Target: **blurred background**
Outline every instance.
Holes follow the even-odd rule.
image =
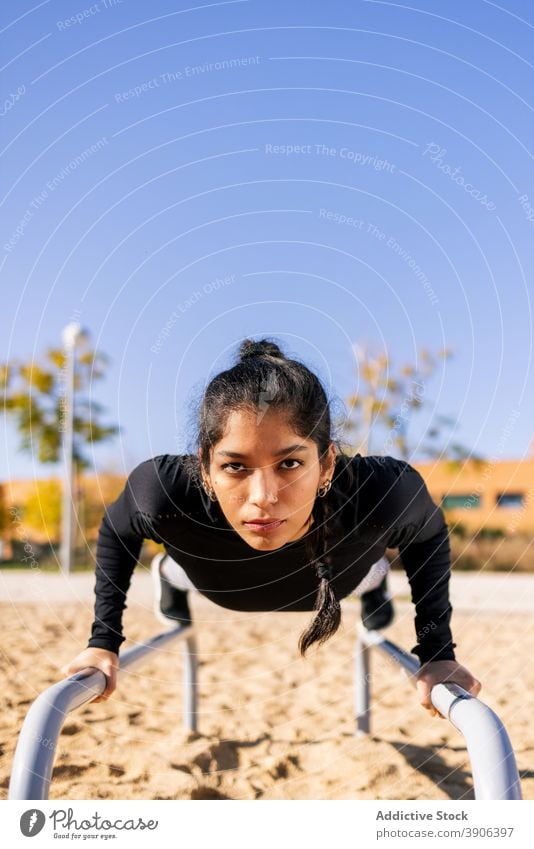
[[[455,4],[432,0],[409,6],[374,0],[315,4],[238,0],[200,5],[101,0],[91,5],[51,2],[3,7],[2,148],[1,328],[2,438],[0,453],[0,554],[4,568],[59,569],[66,505],[72,504],[72,569],[94,569],[94,547],[103,509],[118,495],[131,468],[152,455],[192,451],[194,408],[210,378],[233,363],[241,339],[268,336],[319,374],[330,397],[338,434],[348,453],[388,454],[409,460],[421,471],[450,524],[456,568],[512,571],[533,569],[534,495],[532,329],[531,305],[534,229],[532,6],[525,0]]]

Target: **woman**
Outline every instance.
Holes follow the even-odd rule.
[[[408,463],[389,457],[348,457],[336,449],[327,397],[319,378],[302,363],[285,357],[277,345],[267,340],[242,342],[238,363],[211,380],[200,404],[195,452],[184,455],[162,455],[146,461],[133,470],[120,497],[105,511],[97,546],[95,619],[87,648],[62,670],[67,676],[89,666],[102,670],[107,678],[106,692],[92,701],[107,700],[116,687],[119,647],[123,641],[121,620],[131,576],[145,537],[163,544],[166,552],[153,560],[157,617],[170,626],[190,621],[187,592],[193,588],[224,608],[250,611],[315,610],[315,616],[298,641],[302,656],[314,642],[322,643],[337,631],[341,618],[340,599],[354,592],[361,595],[364,624],[373,629],[385,627],[394,615],[386,585],[388,563],[383,554],[388,547],[398,547],[416,606],[415,628],[419,643],[412,649],[423,663],[416,679],[421,705],[440,717],[429,698],[433,684],[452,680],[477,696],[482,685],[455,658],[449,622],[452,610],[449,602],[450,546],[442,511],[434,504],[420,475]]]

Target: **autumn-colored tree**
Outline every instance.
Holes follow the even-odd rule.
[[[10,552],[11,548],[9,536],[10,536],[10,532],[11,518],[8,512],[5,495],[5,489],[4,485],[0,483],[0,560],[6,558]]]
[[[31,492],[24,501],[22,508],[22,514],[25,527],[37,533],[40,537],[44,537],[52,543],[57,543],[60,537],[61,523],[61,503],[62,499],[61,486],[59,480],[53,479],[49,480],[35,480]]]
[[[418,355],[417,365],[405,364],[395,373],[388,352],[374,355],[364,345],[356,344],[354,349],[358,359],[359,373],[359,391],[348,398],[350,413],[348,420],[342,423],[343,430],[350,434],[350,442],[360,454],[371,454],[371,439],[376,426],[387,432],[379,453],[383,455],[398,453],[402,459],[409,459],[413,453],[408,438],[408,428],[413,415],[430,403],[426,395],[428,384],[440,361],[452,357],[450,349],[443,349],[433,355],[424,348]],[[455,420],[439,413],[425,433],[424,441],[417,446],[417,453],[430,458],[445,457],[453,464],[458,464],[474,456],[465,446],[455,442],[444,447],[439,444],[444,429],[455,425]]]
[[[84,528],[86,538],[95,539],[104,513],[107,506],[118,497],[124,488],[125,482],[124,476],[101,473],[98,477],[90,481],[84,481],[79,491],[78,519],[80,526]]]
[[[0,388],[5,412],[14,423],[20,437],[20,449],[36,457],[42,463],[57,463],[61,458],[61,453],[65,408],[65,386],[66,352],[60,348],[48,347],[40,362],[26,362],[14,361],[0,366]],[[90,349],[87,341],[76,348],[74,373],[73,462],[77,471],[87,468],[90,464],[85,450],[87,446],[104,441],[116,435],[119,431],[118,426],[101,423],[103,407],[87,396],[95,381],[103,378],[108,361],[105,354]]]
[[[5,496],[5,491],[4,487],[0,482],[0,538],[4,536],[7,529],[10,523],[9,520]]]
[[[62,450],[67,410],[67,382],[70,378],[67,351],[61,348],[48,347],[40,359],[27,362],[16,360],[0,365],[0,388],[3,398],[3,410],[14,424],[20,439],[19,448],[42,463],[57,463],[64,458]],[[76,515],[82,506],[81,472],[91,466],[87,448],[113,437],[120,431],[117,425],[102,423],[103,407],[91,398],[94,382],[104,377],[108,359],[105,354],[91,349],[88,334],[81,332],[73,349],[73,444],[72,448],[73,468],[76,481],[73,492]],[[60,503],[59,483],[51,482],[47,485],[39,485],[35,495],[25,506],[25,524],[45,534],[54,543],[60,536]],[[80,527],[76,534],[83,540],[85,535],[84,529]],[[79,519],[74,524],[79,527]]]

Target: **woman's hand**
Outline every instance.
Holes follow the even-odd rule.
[[[455,683],[476,697],[481,689],[481,683],[463,666],[453,660],[440,660],[423,663],[416,676],[416,688],[418,692],[421,705],[426,709],[430,711],[432,716],[437,716],[444,718],[431,702],[430,695],[433,685],[440,683]]]
[[[107,700],[115,690],[117,682],[117,672],[119,668],[119,659],[117,654],[111,651],[99,648],[91,648],[89,647],[76,656],[71,662],[63,666],[60,670],[67,678],[79,671],[88,667],[92,667],[101,671],[105,674],[107,681],[106,690],[101,694],[93,699],[88,703],[93,703]]]

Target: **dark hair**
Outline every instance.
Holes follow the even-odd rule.
[[[277,344],[266,339],[255,341],[246,338],[240,345],[239,358],[234,366],[216,375],[208,385],[196,414],[198,435],[196,448],[204,468],[210,470],[210,448],[224,436],[228,414],[236,410],[257,412],[269,408],[278,409],[286,415],[288,424],[300,437],[312,439],[317,444],[320,463],[324,462],[331,442],[337,445],[337,456],[344,456],[337,440],[333,438],[330,408],[326,393],[318,376],[297,360],[286,358]],[[316,616],[300,637],[299,649],[302,656],[314,642],[323,643],[337,631],[341,620],[341,608],[332,585],[332,555],[329,546],[343,494],[339,492],[333,478],[332,487],[325,497],[316,497],[312,513],[315,522],[305,538],[305,551],[320,581],[315,604]],[[197,483],[201,483],[199,458],[194,452],[189,455],[189,469]],[[348,461],[345,467],[352,481],[352,473]]]

